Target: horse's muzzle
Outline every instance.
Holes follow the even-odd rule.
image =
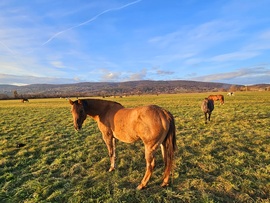
[[[74,126],[74,127],[76,131],[80,131],[82,128],[82,126],[81,125],[78,125]]]
[[[75,119],[77,120],[74,120],[74,127],[76,131],[77,131],[81,130],[82,126],[82,125],[79,121],[79,119]]]

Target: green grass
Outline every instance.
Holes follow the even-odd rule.
[[[157,104],[169,110],[175,116],[177,136],[178,151],[176,155],[175,166],[173,173],[173,182],[168,188],[160,188],[164,168],[160,150],[156,154],[156,167],[147,188],[141,191],[135,190],[145,172],[144,149],[142,143],[127,144],[117,141],[117,169],[109,174],[109,160],[107,150],[96,124],[92,119],[88,118],[84,124],[82,132],[78,133],[73,129],[72,119],[69,103],[63,99],[44,99],[32,100],[28,103],[22,103],[17,100],[7,101],[0,101],[0,202],[144,202],[270,202],[270,92],[242,92],[233,97],[225,96],[225,105],[220,105],[216,101],[211,123],[204,124],[204,116],[200,109],[201,100],[210,93],[146,96],[134,96],[122,98],[107,98],[119,102],[128,107],[150,104]],[[17,143],[26,143],[25,147],[19,148],[15,147]]]

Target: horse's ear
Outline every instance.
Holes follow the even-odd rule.
[[[70,99],[69,98],[69,103],[72,105],[75,103]]]

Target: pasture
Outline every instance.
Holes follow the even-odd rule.
[[[237,92],[235,96],[228,97],[225,92],[225,105],[220,105],[217,101],[210,122],[204,124],[204,115],[200,108],[201,103],[204,98],[213,93],[206,93],[167,95],[148,95],[119,98],[106,98],[120,103],[127,107],[133,107],[150,104],[156,104],[170,111],[175,118],[177,142],[178,148],[175,159],[175,163],[170,186],[163,188],[161,186],[164,167],[160,149],[156,154],[156,167],[146,189],[137,192],[136,188],[145,173],[144,147],[142,143],[127,144],[117,141],[116,146],[116,171],[108,172],[110,164],[106,146],[94,120],[88,117],[83,126],[83,130],[79,133],[74,130],[70,111],[71,105],[64,99],[38,99],[25,103],[15,100],[0,101],[0,202],[136,202],[270,202],[270,92]],[[26,145],[18,148],[18,142]]]

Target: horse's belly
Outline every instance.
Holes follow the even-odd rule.
[[[140,138],[136,136],[131,136],[127,134],[128,135],[123,134],[122,132],[120,133],[113,132],[114,137],[119,140],[126,143],[132,143],[138,140]]]

